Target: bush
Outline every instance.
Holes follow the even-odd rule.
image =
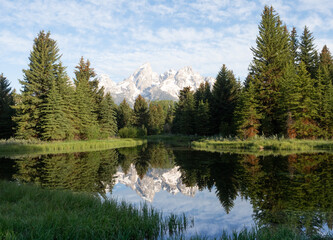
[[[120,129],[118,133],[118,135],[122,138],[138,138],[142,137],[147,136],[147,129],[144,127],[140,128],[134,127],[125,127],[121,129]]]

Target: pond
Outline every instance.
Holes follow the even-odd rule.
[[[218,236],[224,230],[230,233],[234,230],[239,231],[244,228],[250,228],[256,226],[274,226],[286,224],[292,226],[309,235],[316,233],[333,233],[333,153],[323,153],[293,154],[283,156],[221,153],[198,151],[186,148],[173,148],[160,143],[135,147],[93,152],[31,156],[26,155],[15,158],[0,158],[0,179],[23,182],[32,182],[47,188],[69,189],[73,191],[88,192],[104,199],[115,198],[138,205],[144,202],[166,213],[185,214],[193,222],[193,226],[187,230],[187,235],[199,234],[210,237]]]

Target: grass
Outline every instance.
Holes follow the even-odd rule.
[[[279,150],[290,151],[305,151],[326,150],[330,151],[333,150],[333,140],[310,140],[288,139],[278,138],[274,137],[270,138],[259,137],[252,139],[245,140],[225,138],[218,138],[207,138],[192,142],[191,145],[194,149],[222,150],[246,150],[250,151],[271,150],[275,151]]]
[[[115,148],[127,147],[131,147],[143,144],[147,141],[143,139],[137,139],[127,138],[121,139],[116,138],[112,139],[103,140],[71,141],[48,142],[36,141],[31,141],[11,139],[7,140],[0,140],[0,155],[6,156],[11,155],[27,154],[32,153],[37,154],[56,153],[60,153],[81,152],[103,150]]]
[[[162,214],[144,204],[140,208],[136,208],[129,204],[112,200],[108,200],[103,202],[97,197],[81,193],[74,193],[69,191],[59,190],[47,190],[34,185],[22,185],[11,182],[0,181],[0,239],[154,239],[162,237],[172,233],[177,234],[186,229],[186,220],[185,216],[181,216],[171,215],[167,217],[162,217]]]

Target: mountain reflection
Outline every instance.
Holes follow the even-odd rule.
[[[74,191],[82,191],[105,196],[106,193],[111,192],[114,185],[120,183],[132,188],[144,199],[148,201],[153,201],[155,193],[164,190],[174,194],[180,193],[190,196],[194,196],[198,190],[209,189],[214,191],[226,213],[231,211],[237,197],[249,200],[253,208],[253,218],[259,226],[274,226],[287,224],[310,235],[316,233],[326,226],[332,230],[333,224],[333,155],[328,153],[312,154],[296,154],[285,156],[262,156],[204,152],[185,149],[174,149],[166,147],[162,144],[149,144],[144,146],[96,152],[46,155],[35,157],[24,156],[13,161],[9,159],[0,159],[0,178],[25,182],[34,182],[44,187],[51,188],[70,189]]]

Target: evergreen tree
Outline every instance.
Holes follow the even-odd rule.
[[[140,95],[136,98],[134,105],[135,126],[140,127],[144,126],[147,130],[148,124],[148,105],[145,99]]]
[[[76,87],[75,94],[76,111],[76,115],[78,119],[78,130],[81,138],[85,139],[98,138],[99,136],[99,127],[97,122],[96,105],[96,96],[93,90],[91,82],[96,75],[92,67],[91,69],[89,59],[85,62],[82,56],[78,66],[76,66],[74,83]]]
[[[295,65],[299,64],[298,63],[299,55],[298,57],[298,52],[299,44],[297,32],[295,27],[294,26],[291,32],[290,37],[291,56]]]
[[[206,81],[205,83],[201,83],[199,87],[195,92],[194,95],[196,106],[197,108],[198,106],[200,101],[206,102],[210,103],[212,99],[212,96],[209,83]]]
[[[164,125],[166,116],[165,116],[161,105],[157,104],[150,104],[148,114],[148,134],[160,134],[163,130]]]
[[[253,80],[254,80],[255,96],[258,101],[259,106],[258,111],[262,115],[261,124],[261,133],[270,135],[279,133],[283,127],[277,120],[279,112],[278,111],[279,107],[280,81],[285,71],[285,67],[291,58],[289,36],[285,26],[283,26],[281,20],[272,7],[265,6],[259,28],[259,34],[257,37],[256,42],[257,46],[251,48],[254,56],[251,64],[250,65],[250,73]]]
[[[214,133],[220,133],[225,136],[235,134],[234,119],[234,112],[239,95],[240,89],[240,83],[236,80],[232,71],[227,69],[224,64],[221,69],[216,78],[216,82],[213,84],[211,107],[212,105],[212,125],[214,129]]]
[[[210,133],[210,110],[208,101],[206,101],[200,100],[197,108],[196,115],[196,133],[199,135],[206,135]]]
[[[301,88],[302,94],[299,105],[301,109],[296,115],[296,119],[295,125],[297,130],[297,134],[299,138],[314,138],[320,134],[320,130],[317,123],[315,119],[318,113],[318,102],[316,101],[317,95],[314,82],[306,68],[306,64],[301,61],[298,71],[298,76],[299,80],[298,80],[301,84]]]
[[[134,121],[134,113],[132,109],[129,105],[125,99],[120,103],[120,104],[118,108],[117,115],[118,128],[120,129],[126,127],[131,127]]]
[[[6,77],[3,76],[3,74],[0,74],[0,130],[0,139],[4,138],[8,138],[13,136],[13,130],[14,124],[12,120],[12,116],[14,115],[14,110],[10,107],[14,105],[13,93],[10,87],[9,81],[8,81]]]
[[[311,78],[315,78],[316,76],[317,71],[318,67],[318,57],[319,59],[316,49],[315,51],[314,38],[306,25],[302,34],[300,43],[299,48],[300,48],[299,61],[301,61],[305,64],[306,68],[306,69],[310,74]]]
[[[15,105],[16,112],[16,116],[13,118],[17,125],[16,132],[17,137],[27,139],[44,137],[45,131],[49,127],[43,126],[43,119],[52,118],[47,116],[50,112],[47,106],[47,102],[55,96],[48,96],[54,94],[53,90],[59,91],[60,83],[66,74],[61,64],[60,59],[59,50],[57,46],[56,41],[50,38],[50,32],[46,33],[42,30],[34,40],[33,49],[30,54],[28,69],[24,70],[24,80],[20,81],[22,85],[22,95],[20,98],[20,102]],[[62,97],[56,97],[55,99],[60,100],[56,104],[61,105]],[[62,115],[65,115],[65,109],[60,109]],[[56,132],[66,131],[66,129],[59,130]],[[65,133],[60,135],[65,136]]]
[[[101,130],[101,133],[103,137],[111,137],[116,135],[118,130],[117,124],[116,111],[116,106],[110,94],[111,93],[107,93],[103,99],[100,104],[100,115],[99,122]]]
[[[175,108],[175,115],[173,123],[173,127],[172,131],[175,133],[190,134],[194,134],[195,132],[195,118],[194,120],[195,112],[195,103],[193,91],[190,90],[190,87],[185,87],[181,90],[180,91],[179,96],[179,100]]]
[[[236,107],[235,111],[236,127],[238,136],[243,139],[252,138],[256,136],[259,132],[260,122],[261,116],[257,109],[259,108],[259,104],[257,99],[255,97],[255,90],[253,82],[249,80],[248,85],[240,94],[240,98]]]

